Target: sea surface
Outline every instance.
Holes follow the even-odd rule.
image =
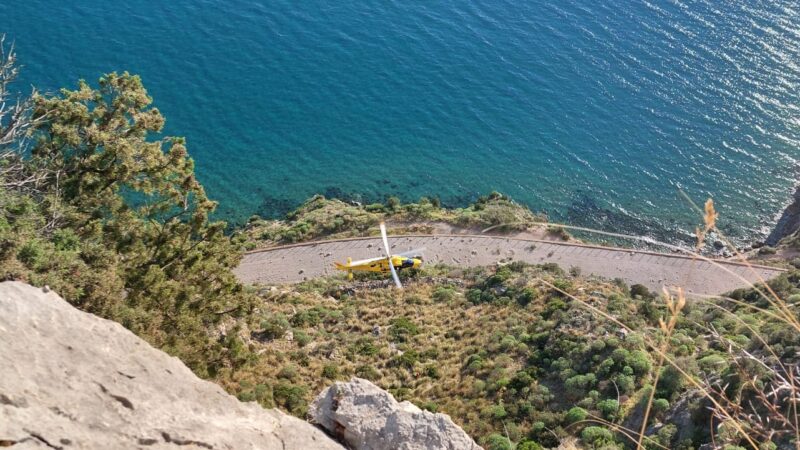
[[[699,218],[679,192],[698,202],[714,197],[723,230],[740,243],[761,239],[793,192],[800,155],[800,4],[796,1],[473,0],[469,1],[167,0],[0,0],[0,32],[15,42],[23,70],[18,88],[26,92],[32,85],[49,92],[117,70],[139,74],[167,121],[166,134],[186,136],[201,182],[219,203],[218,216],[239,223],[253,214],[278,217],[316,193],[370,203],[394,194],[405,200],[438,195],[444,204],[459,206],[496,189],[558,221],[687,242]]]

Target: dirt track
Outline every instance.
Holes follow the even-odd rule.
[[[666,254],[560,242],[492,236],[460,235],[434,235],[430,236],[400,236],[389,238],[393,254],[424,247],[426,264],[442,263],[455,266],[468,267],[491,265],[501,261],[517,260],[535,264],[553,262],[567,270],[575,266],[585,275],[594,275],[606,278],[623,278],[629,285],[639,283],[660,291],[662,285],[684,287],[688,292],[704,295],[720,294],[753,282],[778,276],[783,270],[761,266],[749,267],[726,261],[716,261],[719,265],[674,254]],[[333,261],[344,262],[348,256],[355,260],[383,255],[379,238],[357,238],[341,240],[316,242],[248,252],[235,272],[242,282],[270,284],[293,283],[317,277],[340,273],[333,268]]]

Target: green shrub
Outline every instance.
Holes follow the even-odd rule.
[[[387,198],[386,203],[386,208],[391,211],[395,211],[399,209],[401,205],[401,202],[399,198],[395,196],[391,196]]]
[[[437,365],[430,365],[425,367],[425,375],[433,379],[439,379],[441,376]]]
[[[80,246],[80,240],[79,238],[72,229],[58,229],[53,234],[52,241],[58,251],[77,251]]]
[[[565,422],[568,424],[579,422],[585,420],[588,414],[586,410],[580,407],[572,407],[565,416]]]
[[[258,384],[254,386],[250,383],[245,382],[240,384],[241,391],[237,394],[237,398],[242,401],[247,402],[252,401],[256,401],[265,407],[274,407],[273,395],[272,388],[266,384]]]
[[[455,291],[452,287],[446,286],[439,286],[434,290],[432,294],[432,299],[436,302],[450,303],[455,297]]]
[[[565,388],[568,395],[572,398],[578,399],[584,396],[588,389],[592,388],[596,382],[596,378],[594,374],[584,374],[580,375],[576,375],[569,378],[565,381]]]
[[[712,354],[701,358],[698,362],[698,364],[701,369],[708,374],[718,374],[722,372],[728,365],[726,358],[718,354]]]
[[[535,289],[531,288],[524,288],[515,298],[518,304],[522,306],[526,306],[532,302],[532,301],[538,297],[539,293]]]
[[[674,438],[678,431],[676,425],[672,424],[665,424],[656,434],[656,439],[661,446],[668,448],[672,448],[671,444]],[[652,448],[656,448],[656,446],[647,446],[648,450],[652,447]]]
[[[611,357],[616,363],[620,364],[624,364],[630,357],[630,352],[623,348],[617,348],[611,353]]]
[[[505,418],[508,414],[504,406],[502,405],[493,405],[489,410],[489,415],[495,420],[501,420]]]
[[[412,349],[408,349],[400,355],[395,358],[395,364],[401,367],[405,367],[409,370],[413,370],[414,367],[418,361],[418,355],[416,351]]]
[[[587,444],[591,445],[596,448],[597,447],[613,443],[614,441],[612,433],[607,429],[596,426],[588,426],[581,433],[581,439]]]
[[[510,440],[504,436],[497,433],[493,433],[485,438],[484,447],[487,450],[514,450],[514,447]]]
[[[302,330],[298,330],[294,332],[294,339],[298,346],[302,348],[309,344],[312,340],[312,337]]]
[[[280,370],[277,375],[279,379],[280,378],[290,380],[295,380],[299,374],[297,366],[291,365],[287,365]]]
[[[638,297],[647,298],[651,296],[649,289],[645,286],[641,284],[635,284],[630,287],[630,296],[634,298]]]
[[[18,259],[27,266],[33,269],[39,268],[45,261],[45,249],[41,242],[37,240],[31,240],[24,243],[16,255]]]
[[[535,381],[529,373],[525,371],[520,371],[515,374],[510,383],[510,386],[518,391],[528,387]]]
[[[305,398],[307,393],[307,387],[284,382],[280,382],[275,387],[273,391],[273,396],[277,404],[293,414],[300,416],[304,415],[307,408],[307,402]]]
[[[379,203],[372,203],[374,204],[369,204],[364,207],[364,208],[367,212],[376,213],[382,213],[386,211],[386,209],[384,205]]]
[[[647,353],[643,351],[639,350],[633,350],[625,361],[625,364],[631,367],[636,375],[643,376],[650,372],[652,365],[649,357]]]
[[[421,409],[429,411],[435,413],[438,411],[438,404],[432,401],[423,402],[420,406]]]
[[[548,233],[554,236],[558,237],[563,240],[566,241],[570,239],[570,235],[563,227],[551,225],[547,229]]]
[[[657,391],[659,396],[668,399],[673,397],[671,396],[681,390],[684,384],[684,379],[682,374],[671,365],[662,369],[661,375],[659,379],[658,387]]]
[[[465,363],[465,370],[471,373],[475,373],[483,368],[484,362],[483,358],[477,354],[473,354],[468,357]]]
[[[329,379],[334,380],[338,378],[339,374],[338,366],[335,364],[327,364],[323,366],[322,373],[322,377]]]
[[[399,317],[401,318],[394,319],[390,328],[389,333],[393,341],[401,342],[405,342],[412,336],[419,334],[420,330],[416,324],[406,317]]]
[[[654,399],[652,406],[653,412],[656,414],[660,414],[666,412],[669,408],[669,401],[663,398]]]
[[[536,442],[534,441],[528,440],[524,440],[520,442],[517,445],[515,450],[544,450],[544,447],[543,447]]]
[[[373,339],[368,337],[360,337],[354,344],[354,351],[360,355],[367,356],[373,356],[377,354],[379,350],[377,346],[374,343]]]
[[[615,399],[607,399],[601,401],[597,403],[597,407],[605,419],[612,421],[616,419],[617,413],[619,409],[619,402]]]
[[[271,339],[275,339],[283,337],[290,328],[289,322],[283,314],[276,314],[275,315],[261,322],[261,334],[265,337]]]
[[[618,374],[613,378],[620,392],[624,394],[630,394],[634,391],[636,387],[635,379],[632,375]]]

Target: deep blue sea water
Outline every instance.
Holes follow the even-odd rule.
[[[446,204],[461,205],[490,190],[500,190],[559,221],[679,239],[688,237],[698,219],[678,193],[679,188],[698,201],[714,196],[724,230],[740,241],[760,238],[790,197],[800,156],[800,5],[795,1],[480,0],[476,1],[158,0],[0,0],[0,31],[15,41],[23,70],[20,89],[33,85],[50,92],[83,78],[94,81],[105,72],[126,70],[141,75],[158,108],[166,115],[168,134],[186,136],[200,177],[211,197],[220,202],[219,216],[240,222],[252,214],[280,215],[315,193],[373,201],[395,194],[406,200],[437,194]]]

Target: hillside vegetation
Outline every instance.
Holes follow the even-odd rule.
[[[661,364],[648,342],[664,343],[667,354],[694,380],[715,380],[726,383],[726,392],[735,393],[736,402],[756,402],[749,377],[758,374],[760,386],[770,385],[769,371],[739,365],[740,351],[761,354],[767,351],[756,335],[764,337],[785,362],[795,361],[800,342],[792,327],[770,319],[768,312],[759,313],[733,303],[714,305],[693,302],[684,306],[672,330],[661,329],[660,320],[671,315],[664,299],[642,287],[570,275],[554,265],[537,266],[515,263],[488,270],[467,270],[443,267],[430,268],[409,278],[404,292],[382,287],[381,282],[364,281],[351,288],[337,280],[318,280],[287,289],[264,289],[259,293],[263,301],[251,323],[251,346],[261,357],[233,377],[240,398],[278,406],[301,416],[313,395],[332,380],[358,376],[372,380],[401,399],[408,399],[427,409],[446,413],[485,446],[498,449],[554,447],[570,436],[580,437],[587,448],[624,448],[632,442],[615,431],[622,427],[638,431],[656,374],[660,375],[649,414],[647,448],[694,448],[710,440],[713,409],[707,398],[671,365]],[[772,283],[782,295],[799,297],[798,274],[789,275]],[[735,298],[758,302],[756,293],[736,292]],[[587,305],[620,321],[607,320]],[[731,432],[730,442],[741,441]]]
[[[250,249],[278,244],[286,244],[322,238],[340,238],[371,235],[377,233],[377,225],[382,221],[390,221],[392,234],[429,233],[433,231],[435,224],[446,224],[477,231],[495,226],[499,231],[520,231],[532,226],[546,222],[546,217],[534,214],[526,207],[497,192],[493,192],[487,196],[482,196],[469,207],[450,209],[441,207],[437,199],[422,198],[416,203],[403,204],[395,197],[389,197],[384,205],[380,203],[365,205],[347,203],[337,199],[327,199],[320,195],[311,198],[283,220],[267,220],[254,216],[236,237],[245,243],[246,248]]]
[[[94,87],[86,82],[52,96],[36,94],[17,102],[8,86],[17,74],[12,52],[0,58],[0,184],[0,280],[21,280],[53,289],[79,308],[119,322],[156,346],[180,358],[200,376],[214,380],[243,400],[279,407],[302,417],[311,397],[331,381],[355,375],[370,379],[402,399],[409,399],[427,409],[445,412],[488,448],[528,450],[553,446],[575,438],[583,448],[698,448],[713,441],[727,449],[797,448],[799,431],[796,409],[800,274],[795,270],[763,287],[736,292],[725,298],[687,300],[679,290],[654,294],[641,287],[582,277],[578,271],[551,265],[535,267],[516,263],[474,271],[440,266],[405,274],[407,290],[393,291],[382,277],[365,277],[352,284],[340,279],[321,279],[294,286],[244,288],[232,274],[244,248],[318,238],[369,233],[378,221],[389,218],[398,228],[441,223],[480,228],[502,225],[524,227],[542,219],[501,195],[493,194],[464,209],[444,210],[433,199],[405,206],[391,198],[386,204],[361,206],[314,197],[283,221],[254,220],[234,236],[225,233],[226,225],[209,218],[215,207],[195,178],[184,139],[162,136],[164,121],[138,77],[126,73],[105,75]],[[699,239],[716,228],[713,204],[709,201]]]

